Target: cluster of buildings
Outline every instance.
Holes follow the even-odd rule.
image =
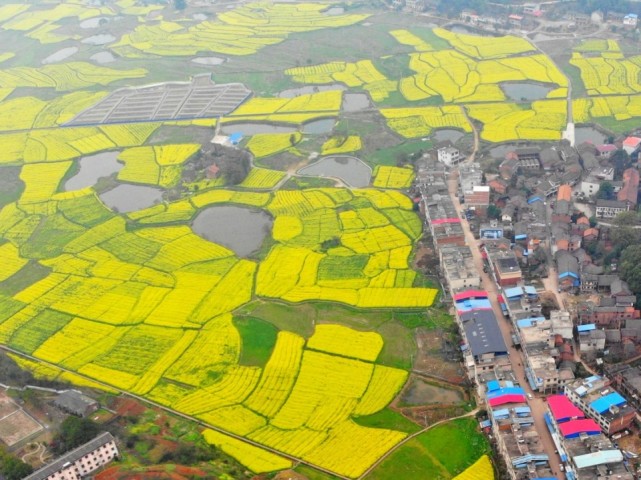
[[[545,421],[564,465],[565,475],[568,480],[588,478],[610,480],[618,479],[631,480],[636,477],[628,469],[628,459],[631,454],[623,451],[608,437],[608,428],[600,425],[601,422],[609,424],[614,418],[626,420],[634,415],[634,411],[619,394],[605,387],[606,383],[602,377],[593,376],[566,386],[564,394],[548,396],[546,400],[547,408],[545,415]]]
[[[425,161],[418,173],[422,208],[438,255],[442,280],[452,300],[462,340],[461,348],[468,375],[478,386],[489,415],[483,426],[491,431],[513,479],[552,479],[548,458],[534,424],[529,395],[525,387],[549,398],[546,424],[562,460],[567,479],[633,479],[628,461],[633,454],[620,450],[612,439],[628,430],[637,415],[635,401],[641,405],[641,369],[629,369],[607,377],[576,378],[577,344],[582,354],[601,353],[615,341],[625,349],[641,344],[641,312],[633,307],[637,299],[613,267],[607,271],[590,254],[595,242],[609,241],[608,231],[576,208],[577,195],[584,190],[596,208],[595,185],[607,179],[614,185],[613,194],[627,209],[636,209],[639,181],[638,169],[626,168],[619,183],[615,182],[615,167],[608,162],[618,147],[582,145],[578,150],[564,144],[546,149],[530,148],[509,152],[493,178],[487,179],[477,163],[458,163],[458,195],[464,211],[458,212],[447,190],[447,171],[461,159],[451,145],[438,148],[432,161]],[[530,281],[550,273],[555,275],[559,291],[587,294],[574,311],[554,310],[544,315],[537,288]],[[480,271],[471,248],[465,244],[463,224],[467,220],[478,235],[484,271],[490,274],[496,285],[503,318],[497,318],[488,293],[482,286]],[[520,349],[527,386],[517,383],[509,353],[513,347]],[[635,149],[627,153],[637,154],[641,141],[625,140],[622,146]],[[501,327],[504,321],[510,322],[511,338],[507,343]],[[500,208],[500,214],[488,218],[490,204]],[[575,413],[567,418],[557,413],[566,407]]]

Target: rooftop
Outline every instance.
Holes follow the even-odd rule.
[[[472,353],[475,357],[489,353],[504,354],[508,351],[504,340],[496,318],[492,310],[476,310],[462,313],[459,317],[463,325],[468,343]]]
[[[104,432],[92,440],[71,451],[60,457],[51,463],[41,468],[25,478],[24,480],[43,480],[64,468],[66,464],[75,462],[87,454],[92,452],[104,445],[116,440],[109,432]]]

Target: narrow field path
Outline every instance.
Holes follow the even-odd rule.
[[[405,444],[411,440],[435,427],[455,420],[472,416],[479,412],[479,406],[473,410],[465,414],[455,417],[439,421],[420,430],[408,436],[383,455],[382,457],[360,476],[357,480],[361,480],[365,478],[387,458]]]

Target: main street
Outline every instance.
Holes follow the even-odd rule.
[[[498,289],[492,277],[483,271],[484,264],[480,250],[467,221],[463,220],[461,224],[465,235],[466,243],[471,250],[475,265],[481,277],[481,286],[486,290],[505,342],[508,347],[508,354],[514,375],[518,382],[532,398],[528,400],[530,406],[534,423],[545,452],[548,456],[550,467],[558,479],[563,479],[560,469],[560,459],[553,441],[545,423],[544,416],[546,409],[544,400],[535,396],[535,392],[531,390],[525,375],[524,361],[521,352],[514,347],[512,341],[512,323],[504,317],[498,301]],[[457,169],[451,173],[448,183],[450,197],[460,215],[462,208],[457,195],[458,184],[457,177]]]

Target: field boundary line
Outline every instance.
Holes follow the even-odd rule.
[[[24,353],[15,350],[5,345],[0,345],[0,349],[45,365],[49,365],[63,371],[74,374],[115,391],[121,392],[120,394],[134,398],[142,402],[153,406],[195,423],[202,427],[213,430],[253,446],[267,451],[273,454],[290,460],[294,463],[302,464],[322,472],[341,479],[342,480],[352,480],[352,477],[347,477],[309,462],[302,459],[288,454],[233,433],[225,431],[224,429],[208,424],[203,421],[143,397],[114,387],[104,382],[100,381],[58,365],[45,361]]]
[[[388,451],[363,473],[361,476],[357,477],[357,480],[363,480],[374,470],[388,457],[406,443],[418,436],[426,432],[435,427],[459,419],[469,417],[476,414],[479,410],[479,406],[473,410],[462,415],[442,420],[425,427],[420,430],[409,435],[402,440]]]

